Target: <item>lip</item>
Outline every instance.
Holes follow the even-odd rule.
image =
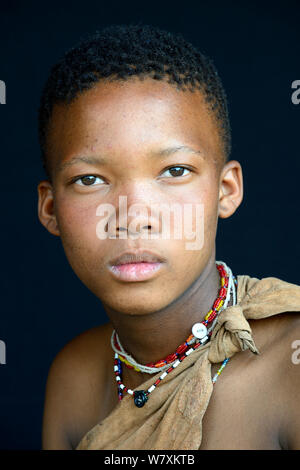
[[[128,282],[134,282],[146,280],[154,277],[161,268],[165,261],[165,258],[153,252],[146,250],[136,250],[134,251],[127,251],[110,261],[109,268],[112,274],[116,279]]]

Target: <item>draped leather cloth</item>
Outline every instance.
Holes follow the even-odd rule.
[[[247,319],[259,319],[286,312],[300,312],[300,286],[272,277],[259,279],[245,275],[238,275],[237,303],[221,311],[210,341],[185,358],[159,385],[150,395],[144,407],[136,408],[132,396],[126,395],[123,399],[105,419],[90,430],[81,440],[75,450],[91,450],[98,449],[115,450],[120,449],[173,450],[196,450],[200,448],[202,437],[202,420],[208,406],[213,389],[211,367],[212,363],[219,363],[240,351],[249,349],[255,354],[259,354],[253,339],[251,329]],[[162,373],[158,373],[137,388],[147,390]],[[227,369],[228,375],[231,369]]]

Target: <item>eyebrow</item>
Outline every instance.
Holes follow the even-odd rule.
[[[58,167],[57,172],[61,172],[66,168],[71,166],[77,163],[82,162],[93,165],[94,164],[104,164],[108,163],[108,159],[100,155],[96,156],[80,155],[82,156],[77,156],[68,161],[63,163]],[[199,155],[203,158],[204,154],[200,150],[196,150],[186,145],[181,146],[169,147],[155,151],[150,153],[151,157],[160,157],[164,156],[166,157],[170,155],[179,151],[183,151],[187,153],[191,153]]]

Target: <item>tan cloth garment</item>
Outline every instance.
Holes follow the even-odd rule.
[[[226,357],[230,358],[239,351],[249,349],[255,354],[259,354],[252,337],[251,330],[247,319],[259,319],[285,312],[300,312],[300,286],[272,277],[260,279],[241,274],[237,278],[238,284],[236,305],[224,309],[220,314],[209,343],[200,347],[191,354],[175,369],[170,373],[150,395],[144,407],[138,408],[134,405],[133,398],[127,394],[123,399],[105,419],[90,430],[81,440],[76,450],[91,450],[98,449],[115,450],[119,449],[130,450],[138,449],[155,450],[198,450],[202,439],[202,420],[208,406],[213,389],[211,370],[211,363],[221,363]],[[160,372],[138,387],[139,390],[148,389],[160,375]]]

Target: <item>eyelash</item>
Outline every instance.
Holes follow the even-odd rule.
[[[85,177],[90,176],[92,176],[96,178],[99,178],[99,176],[91,174],[83,174],[85,175],[78,176],[70,181],[70,184],[73,184]],[[180,165],[174,165],[176,166],[171,166],[165,169],[163,172],[164,173],[169,170],[172,169],[177,168],[181,168],[187,170],[191,171],[189,172],[193,172],[193,170],[189,167],[188,167]],[[170,179],[173,179],[178,178],[184,176],[188,176],[186,175],[182,175],[178,176],[170,177]],[[93,184],[87,185],[82,184],[82,186],[93,186]],[[100,177],[100,178],[104,180],[104,179]]]

